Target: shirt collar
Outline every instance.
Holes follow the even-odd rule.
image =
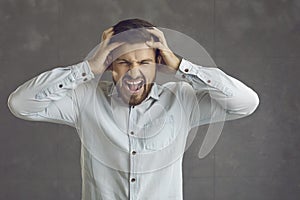
[[[158,85],[154,82],[149,94],[148,93],[148,97],[145,99],[148,100],[150,98],[152,98],[156,100],[160,99],[159,98],[159,95],[161,91],[161,90]]]

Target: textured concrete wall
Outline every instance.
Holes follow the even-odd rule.
[[[80,151],[80,142],[74,130],[65,126],[47,123],[29,122],[15,118],[8,110],[6,103],[8,95],[19,85],[33,76],[57,66],[63,66],[80,61],[100,39],[102,31],[123,18],[139,17],[150,21],[155,24],[182,32],[190,36],[202,44],[224,71],[238,78],[256,90],[260,97],[260,105],[257,111],[250,117],[226,123],[220,140],[214,150],[205,159],[199,160],[197,154],[203,138],[200,133],[191,147],[186,153],[184,159],[184,200],[293,200],[300,199],[300,152],[299,93],[300,11],[300,0],[191,0],[183,1],[175,0],[129,1],[113,0],[0,0],[0,62],[1,66],[0,81],[1,101],[0,168],[0,199],[13,200],[30,199],[69,200],[80,199],[81,187],[79,155]]]

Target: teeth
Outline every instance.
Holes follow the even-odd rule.
[[[141,79],[136,81],[132,80],[125,80],[125,82],[127,85],[128,90],[132,91],[133,92],[137,91],[142,88],[143,82],[145,82]]]
[[[138,81],[126,81],[127,84],[134,85],[140,84],[142,81],[142,80]]]

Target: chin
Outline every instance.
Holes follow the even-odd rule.
[[[148,95],[152,86],[152,84],[148,84],[150,85],[145,85],[141,88],[139,89],[141,90],[134,93],[130,91],[127,90],[129,89],[125,87],[127,86],[122,86],[120,90],[120,95],[125,103],[131,106],[139,105]]]

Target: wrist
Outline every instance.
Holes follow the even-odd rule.
[[[175,55],[174,54],[175,58],[174,61],[175,59],[174,64],[174,69],[177,71],[179,68],[181,61],[181,59],[179,58]]]
[[[171,68],[172,66],[173,70],[177,71],[179,68],[181,61],[181,59],[179,58],[174,54],[173,53],[170,65]]]
[[[88,60],[88,63],[91,70],[93,74],[98,75],[103,73],[103,71],[97,66],[99,66],[96,61],[92,60]]]

